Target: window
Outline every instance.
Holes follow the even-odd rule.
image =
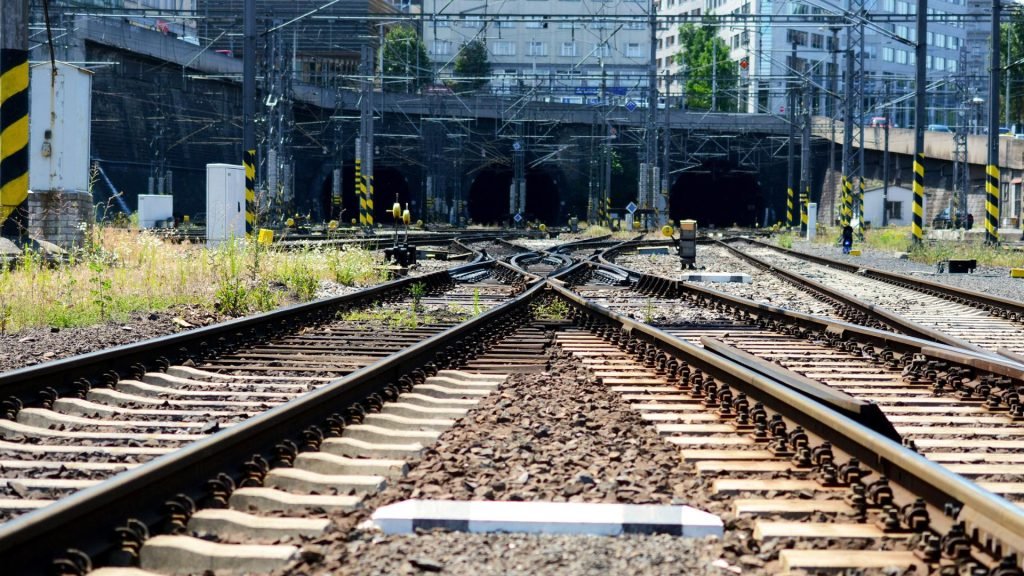
[[[445,19],[439,19],[434,21],[432,25],[436,26],[438,28],[449,28],[450,26],[450,21],[449,21]]]
[[[933,60],[932,55],[927,55],[926,58],[926,68],[930,70],[933,66]]]
[[[495,28],[500,28],[504,29],[515,28],[515,22],[500,20],[495,20],[493,24]]]
[[[636,30],[645,30],[648,26],[643,22],[631,21],[625,24],[625,29]]]
[[[432,53],[435,55],[451,55],[451,42],[446,40],[435,40],[433,44],[433,49]]]
[[[953,59],[949,59],[947,62],[947,71],[952,72],[957,72],[957,61]]]
[[[902,220],[903,216],[902,207],[902,201],[886,201],[886,215],[888,220]]]
[[[564,57],[573,57],[577,56],[577,47],[575,42],[562,42],[561,45],[560,55]]]
[[[817,34],[811,34],[811,44],[812,48],[818,49],[822,49],[824,45],[824,36]]]
[[[899,64],[908,64],[908,54],[906,50],[896,50],[896,62]]]
[[[789,29],[787,32],[787,43],[791,44],[795,43],[800,46],[807,46],[807,32],[798,30]]]
[[[513,41],[495,41],[492,45],[492,54],[496,56],[514,56],[516,53],[516,43]]]
[[[882,47],[882,59],[887,62],[894,62],[894,49],[890,47]]]
[[[631,58],[639,58],[642,56],[641,51],[641,47],[639,43],[626,43],[624,52],[626,57]]]
[[[895,11],[895,0],[883,0],[883,10],[890,13]]]
[[[524,24],[526,28],[536,29],[545,27],[545,23],[535,19],[531,19]]]
[[[528,51],[527,55],[532,56],[547,56],[547,45],[545,42],[533,41],[528,42]]]
[[[946,66],[946,62],[945,58],[941,57],[935,57],[934,62],[935,70],[941,71],[945,71]]]
[[[611,55],[611,50],[610,46],[606,43],[595,44],[595,50],[594,55],[601,57],[607,57]]]
[[[463,16],[462,25],[463,28],[480,28],[482,24],[481,17],[477,16],[468,16],[464,17]]]

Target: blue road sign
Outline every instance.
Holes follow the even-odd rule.
[[[636,110],[638,106],[636,102],[632,100],[628,100],[624,105],[627,110],[627,111],[632,112]]]
[[[520,213],[516,213],[513,219],[516,223],[520,223],[523,219],[523,218]]]
[[[625,209],[631,214],[633,214],[638,208],[638,207],[634,202],[630,202],[626,207]]]
[[[513,143],[513,150],[517,152],[521,150],[522,146],[520,142],[518,141],[517,141]]]

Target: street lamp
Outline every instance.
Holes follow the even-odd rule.
[[[985,101],[982,97],[975,96],[971,100],[973,111],[973,133],[977,135],[980,133],[981,110]]]

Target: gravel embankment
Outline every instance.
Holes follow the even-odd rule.
[[[841,248],[837,246],[804,242],[794,242],[793,249],[810,254],[911,276],[960,288],[968,289],[1019,301],[1024,301],[1024,279],[1010,277],[1008,268],[979,266],[973,274],[960,274],[938,273],[936,265],[929,265],[898,258],[897,254],[854,245],[862,250],[862,256],[851,256],[842,254]],[[1019,265],[1024,267],[1024,254]]]
[[[745,574],[776,574],[778,545],[750,550],[750,520],[733,520],[727,498],[708,495],[712,476],[699,474],[616,394],[610,391],[575,360],[555,352],[548,373],[514,375],[450,430],[413,465],[410,475],[367,500],[365,509],[335,517],[337,531],[308,544],[304,561],[281,574],[414,574],[429,571],[457,575],[581,573],[585,574],[722,574],[741,570]],[[723,516],[727,527],[724,538],[689,539],[660,536],[614,537],[452,533],[438,530],[410,535],[386,535],[362,523],[376,507],[410,498],[476,500],[506,500],[686,504]]]

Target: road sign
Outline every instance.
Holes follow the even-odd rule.
[[[520,213],[516,213],[513,219],[516,223],[520,223],[523,219],[523,218]]]
[[[520,142],[518,141],[517,141],[513,143],[513,150],[517,152],[521,150],[522,146]]]
[[[628,100],[625,104],[625,109],[626,107],[627,111],[632,112],[636,110],[638,106],[638,104],[633,100]]]
[[[631,214],[633,214],[638,208],[638,207],[634,202],[630,202],[626,207],[625,209]]]

